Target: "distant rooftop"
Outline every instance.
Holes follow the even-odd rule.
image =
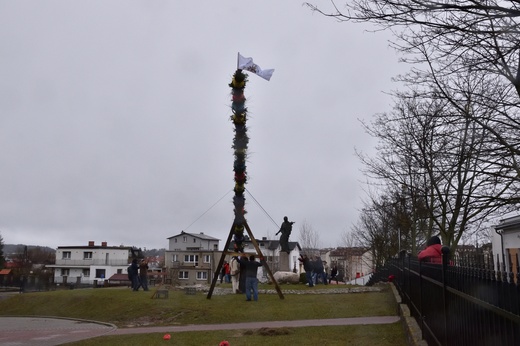
[[[204,240],[221,240],[217,238],[216,238],[206,235],[202,232],[198,233],[188,233],[183,231],[179,234],[175,235],[168,238],[166,239],[170,239],[184,235],[187,235]]]

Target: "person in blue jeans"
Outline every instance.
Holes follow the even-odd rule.
[[[246,279],[246,291],[245,289],[246,297],[246,301],[251,301],[251,293],[253,296],[253,300],[258,302],[258,280],[257,275],[258,267],[263,265],[259,262],[255,261],[255,256],[250,254],[249,260],[241,258],[239,260],[240,265],[245,267]],[[262,258],[259,259],[262,260]]]
[[[312,278],[313,268],[312,263],[308,257],[307,255],[300,255],[300,259],[299,257],[298,259],[303,265],[305,272],[307,282],[309,287],[313,287],[314,285],[313,276]]]
[[[322,260],[320,256],[315,256],[312,261],[313,265],[313,269],[314,277],[313,277],[315,285],[319,284],[320,280],[323,279],[324,269],[324,268]]]

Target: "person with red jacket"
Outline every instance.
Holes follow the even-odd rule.
[[[225,282],[227,283],[231,283],[231,273],[230,264],[226,261],[224,265],[225,277]]]
[[[442,254],[441,249],[442,247],[440,239],[438,236],[432,236],[427,242],[427,247],[417,255],[420,262],[421,261],[433,263],[442,264]]]

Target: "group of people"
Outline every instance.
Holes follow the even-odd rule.
[[[234,256],[229,263],[225,260],[220,275],[220,282],[232,283],[232,291],[239,294],[245,293],[246,297],[246,301],[258,301],[258,268],[262,266],[261,262],[256,261],[255,256],[251,254],[248,258],[244,253],[244,256]],[[289,244],[289,240],[292,230],[292,226],[295,222],[289,221],[286,215],[280,229],[276,234],[276,235],[281,233],[280,240],[281,251],[288,253],[290,253]],[[260,261],[264,260],[260,257]]]
[[[149,290],[148,285],[148,270],[149,266],[146,260],[142,260],[139,264],[137,259],[134,258],[131,263],[127,270],[128,272],[128,278],[131,283],[131,287],[133,291],[138,291],[141,286],[145,292]]]
[[[232,291],[238,294],[246,293],[246,301],[252,301],[250,300],[258,301],[258,268],[262,266],[261,262],[256,261],[255,256],[251,254],[249,257],[245,256],[233,256],[230,263],[224,263],[229,269],[230,280],[232,284]],[[263,258],[259,259],[263,261]]]
[[[246,301],[258,301],[258,268],[262,266],[261,262],[256,261],[254,254],[247,257],[244,253],[244,256],[233,256],[230,262],[224,261],[219,279],[222,284],[223,280],[227,283],[231,282],[233,292],[239,294],[245,293],[246,297]]]
[[[338,270],[336,265],[330,268],[326,261],[322,260],[320,256],[313,256],[309,258],[306,254],[302,254],[298,260],[302,263],[305,273],[308,286],[311,287],[320,283],[320,282],[325,285],[330,284],[334,280],[338,285],[338,278],[337,280]],[[330,271],[330,277],[329,274],[329,269]]]

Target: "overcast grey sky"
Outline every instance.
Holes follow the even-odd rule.
[[[363,130],[358,119],[370,119],[373,114],[390,110],[391,102],[384,92],[395,88],[390,79],[404,70],[388,45],[388,33],[368,33],[364,25],[340,23],[311,12],[302,2],[273,0],[255,1],[0,1],[0,233],[6,243],[49,246],[87,245],[88,241],[151,248],[167,247],[167,238],[181,232],[204,233],[221,239],[222,247],[233,223],[233,126],[230,120],[230,80],[236,69],[238,51],[265,69],[276,69],[270,82],[251,74],[245,92],[249,114],[248,190],[264,210],[246,193],[246,217],[255,237],[274,236],[285,215],[296,222],[291,240],[298,240],[299,228],[305,221],[320,234],[322,246],[340,246],[341,234],[357,220],[364,187],[355,148],[371,152],[376,143]],[[330,8],[330,1],[314,2]]]

